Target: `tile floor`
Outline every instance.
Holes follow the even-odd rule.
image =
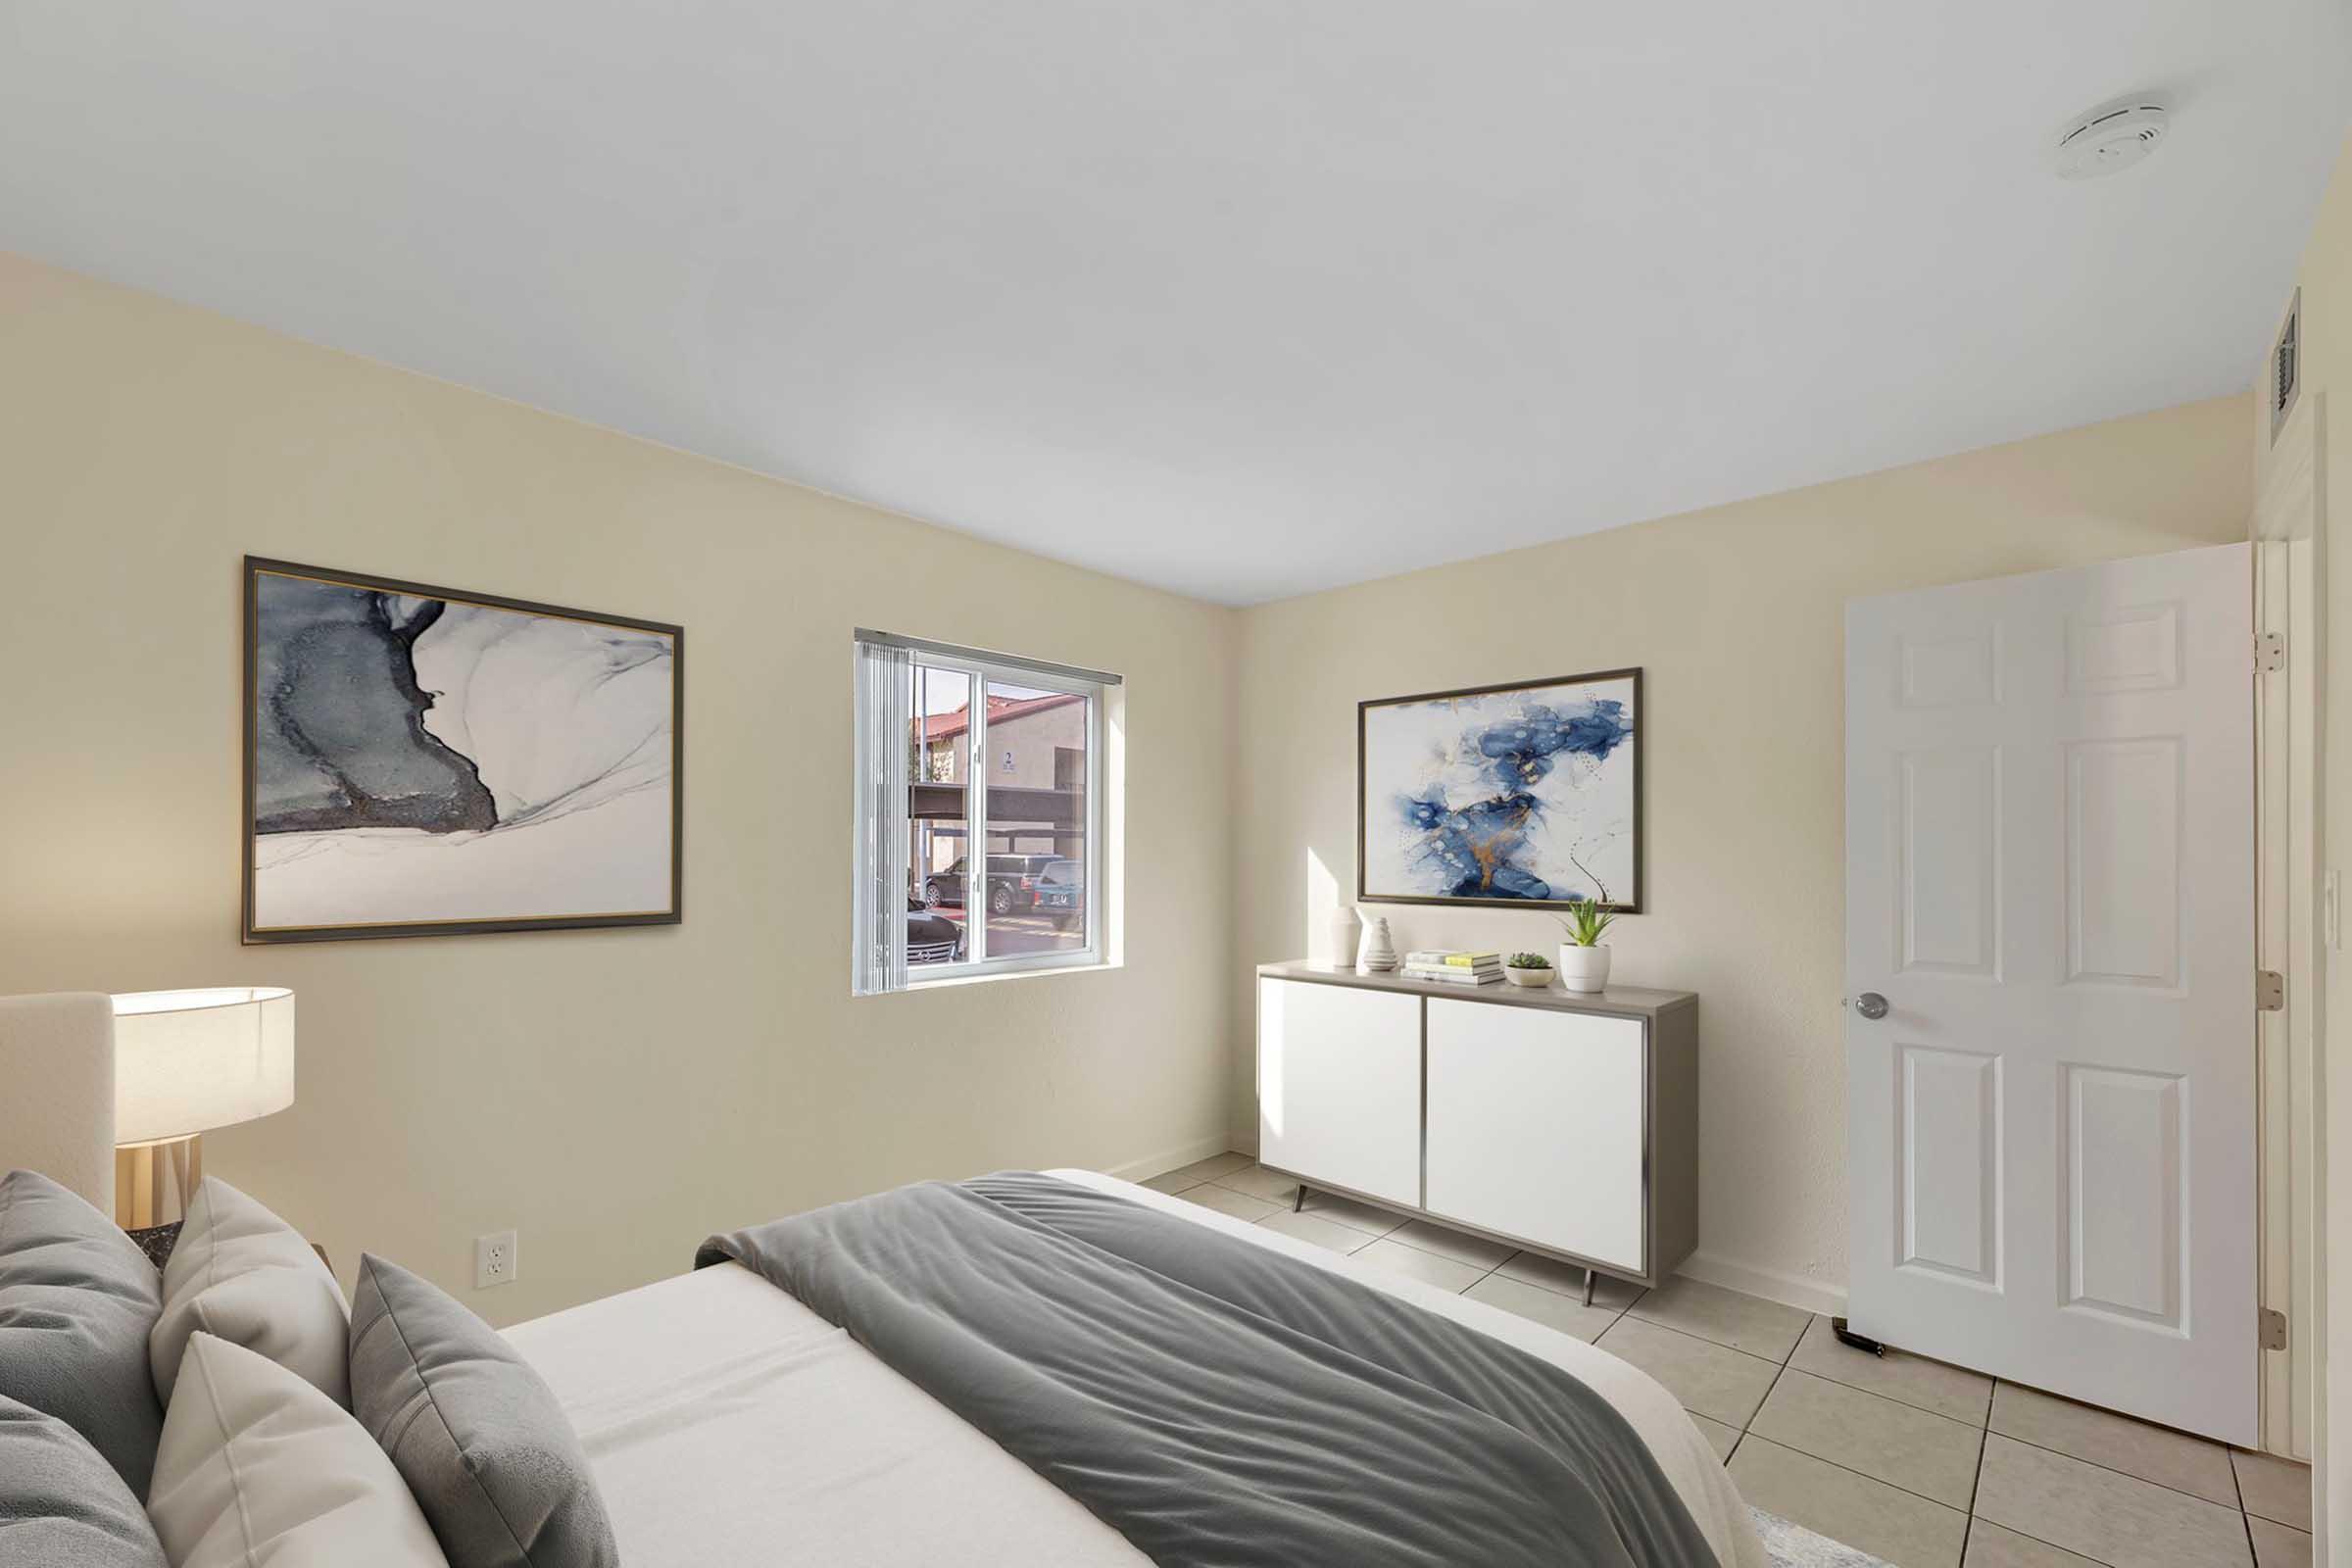
[[[1826,1317],[1683,1278],[1649,1293],[1603,1278],[1592,1308],[1581,1304],[1582,1270],[1336,1197],[1311,1194],[1302,1212],[1293,1213],[1294,1184],[1238,1153],[1210,1157],[1144,1184],[1467,1295],[1601,1346],[1649,1372],[1683,1401],[1750,1502],[1905,1568],[2307,1568],[2311,1561],[2309,1471],[1896,1351],[1878,1359],[1838,1344]]]

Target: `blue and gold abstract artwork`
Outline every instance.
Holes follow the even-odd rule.
[[[1629,912],[1640,908],[1641,671],[1627,669],[1522,684],[1368,702],[1359,705],[1359,897],[1367,901],[1555,906],[1590,901]]]

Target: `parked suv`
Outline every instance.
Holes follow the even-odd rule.
[[[1057,927],[1066,931],[1083,923],[1085,907],[1084,864],[1076,858],[1053,858],[1042,867],[1037,878],[1036,901],[1039,909],[1053,918]]]
[[[1036,906],[1038,879],[1046,866],[1055,862],[1057,857],[1039,855],[990,855],[987,859],[987,907],[992,914],[1004,915]],[[932,907],[962,903],[969,858],[960,856],[948,869],[930,874],[923,883],[923,902]]]

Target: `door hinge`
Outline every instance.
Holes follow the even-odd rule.
[[[2264,1308],[2260,1310],[2260,1346],[2263,1350],[2284,1350],[2288,1348],[2288,1321],[2286,1315],[2278,1309]]]
[[[2285,638],[2282,633],[2263,632],[2254,635],[2254,666],[2257,673],[2278,672],[2286,667]]]
[[[2256,973],[2256,1002],[2258,1011],[2282,1011],[2285,1007],[2285,979],[2279,971],[2261,969]]]

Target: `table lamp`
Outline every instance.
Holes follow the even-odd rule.
[[[200,1137],[203,1132],[254,1120],[287,1107],[294,1102],[294,995],[283,988],[222,988],[124,994],[114,996],[116,1069],[116,1222],[128,1231],[180,1221],[201,1174]]]

